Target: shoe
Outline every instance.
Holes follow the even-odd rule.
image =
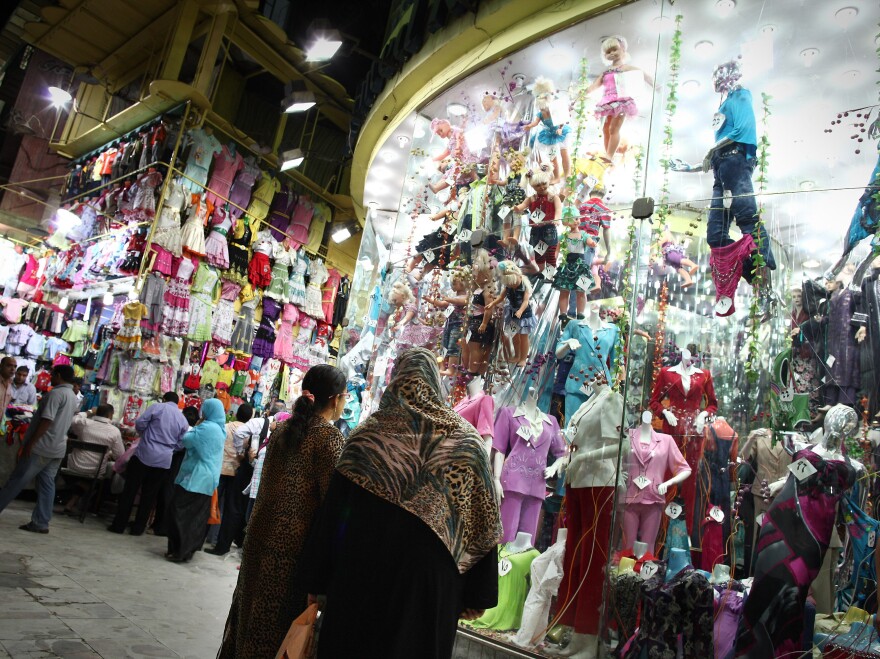
[[[211,548],[207,549],[204,550],[204,554],[205,553],[218,556],[224,556],[229,552],[227,551],[217,550],[216,546]]]
[[[111,525],[106,527],[108,531],[113,533],[120,534],[124,534],[124,529],[117,529]]]
[[[49,534],[49,528],[42,529],[34,525],[33,522],[29,522],[29,523],[19,526],[19,529],[22,530],[34,533],[45,534]]]
[[[167,554],[166,559],[171,562],[178,563],[186,562],[185,561],[185,559],[177,555],[171,554]]]
[[[129,532],[131,536],[141,536],[145,533],[144,532],[143,530],[139,531],[136,531],[132,529]]]

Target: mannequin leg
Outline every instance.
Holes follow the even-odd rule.
[[[518,531],[531,534],[533,544],[537,542],[538,526],[543,500],[538,497],[525,496],[522,500],[520,510],[518,527]]]
[[[559,302],[558,304],[559,316],[568,315],[569,305],[570,291],[566,289],[561,289],[559,292]]]
[[[506,543],[514,540],[520,525],[520,519],[523,503],[524,496],[514,492],[504,492],[504,496],[501,502],[500,510],[502,519],[503,533],[502,542]]]
[[[661,523],[663,511],[665,506],[662,504],[642,504],[640,518],[639,537],[640,541],[648,544],[648,552],[655,553],[657,537]]]
[[[624,508],[623,517],[623,536],[622,549],[632,549],[634,542],[638,540],[639,520],[639,515],[636,509],[637,504],[626,504]]]

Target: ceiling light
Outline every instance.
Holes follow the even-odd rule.
[[[659,32],[669,32],[673,29],[675,24],[672,18],[668,16],[662,16],[662,15],[654,18],[652,21],[653,24]]]
[[[849,6],[840,9],[834,13],[835,20],[841,27],[846,28],[850,26],[855,20],[859,13],[858,7]]]
[[[800,190],[805,191],[811,191],[815,189],[816,185],[814,181],[810,180],[805,180],[800,182],[799,186]]]
[[[63,310],[65,310],[68,308],[69,304],[69,296],[65,296],[60,299],[58,306]]]
[[[111,290],[108,289],[103,295],[102,300],[103,305],[108,306],[114,304],[114,297]]]
[[[736,4],[735,0],[718,0],[715,5],[716,11],[720,17],[725,18],[731,14],[735,8]]]
[[[408,136],[403,135],[399,135],[397,138],[399,148],[404,149],[408,144],[410,140]]]
[[[377,210],[378,204],[376,201],[371,201],[368,203],[368,207],[373,211]]]
[[[851,69],[843,72],[841,76],[841,81],[845,87],[851,87],[855,85],[859,80],[861,76],[861,71],[856,69]]]
[[[426,133],[424,128],[422,125],[418,125],[414,130],[413,135],[414,139],[420,139],[424,137]]]
[[[342,39],[340,33],[336,30],[327,30],[317,37],[307,51],[306,56],[307,61],[315,62],[326,61],[332,58],[342,45]]]
[[[760,28],[761,34],[767,35],[771,35],[775,33],[777,29],[775,25],[771,24],[766,24]]]
[[[72,95],[67,90],[53,86],[48,87],[49,98],[52,106],[56,108],[60,108],[64,106],[72,100]]]
[[[701,40],[695,44],[694,49],[699,56],[706,57],[712,54],[715,48],[713,42],[708,40]]]
[[[281,103],[285,113],[294,113],[306,111],[316,104],[316,99],[314,94],[309,91],[294,91]]]
[[[393,172],[390,168],[379,166],[370,168],[369,177],[381,180],[390,178],[393,176]]]
[[[683,81],[682,86],[682,91],[689,94],[693,94],[697,93],[701,86],[701,84],[698,80],[694,79]]]
[[[384,149],[380,154],[380,156],[385,163],[390,163],[397,159],[397,153],[390,149]]]
[[[806,269],[813,269],[818,268],[822,265],[818,260],[814,259],[810,259],[803,262],[802,266]]]
[[[280,171],[286,171],[298,167],[304,160],[304,155],[301,149],[295,148],[282,152],[281,157],[282,165],[281,163]]]
[[[81,223],[81,218],[69,210],[60,207],[56,212],[55,216],[56,228],[62,232],[66,232]]]
[[[448,115],[453,116],[465,116],[468,112],[467,108],[464,104],[460,103],[448,103],[447,106],[447,111]]]
[[[820,49],[813,47],[804,49],[799,53],[803,61],[805,67],[810,68],[820,53]]]

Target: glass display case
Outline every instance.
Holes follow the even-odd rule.
[[[377,407],[397,355],[410,346],[426,346],[437,353],[450,405],[465,411],[476,397],[490,396],[495,426],[483,435],[503,493],[498,606],[460,629],[512,647],[588,658],[612,651],[629,658],[664,651],[684,656],[768,656],[801,649],[811,606],[821,614],[863,606],[874,577],[863,538],[871,512],[872,428],[878,423],[878,279],[876,30],[867,5],[722,0],[705,3],[642,2],[629,3],[546,37],[452,84],[415,113],[379,151],[367,179],[365,198],[371,200],[343,343],[350,376],[363,383],[362,416]],[[511,464],[518,442],[530,449],[529,464]],[[803,518],[788,518],[795,501]],[[762,595],[742,602],[749,588]]]

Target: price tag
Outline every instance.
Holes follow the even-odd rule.
[[[553,281],[557,272],[557,267],[552,265],[546,265],[542,273],[544,277],[550,281]]]
[[[375,329],[377,326],[377,320],[375,319],[371,319],[367,324],[369,328]]]
[[[472,231],[467,229],[462,229],[458,236],[458,242],[466,242],[470,241],[472,235]]]
[[[455,308],[452,304],[445,309],[444,314],[446,318],[448,318],[452,316],[455,311]]]
[[[801,458],[788,466],[789,471],[800,481],[804,480],[817,472],[816,468],[807,460],[805,458]]]
[[[548,249],[548,245],[544,241],[540,241],[534,248],[535,252],[540,255],[544,255]]]
[[[515,321],[511,320],[505,324],[504,329],[505,334],[511,336],[515,335],[519,330],[519,324]]]
[[[836,360],[835,356],[833,355],[829,355],[828,359],[826,360],[826,364],[827,364],[829,368],[833,366]]]
[[[633,481],[636,486],[641,490],[645,489],[652,481],[645,476],[644,475],[640,475]]]
[[[505,205],[500,207],[497,212],[497,215],[503,220],[508,216],[511,211],[510,207]]]
[[[469,330],[465,338],[465,343],[466,343],[470,342],[471,338],[472,332]]]
[[[719,523],[723,522],[724,518],[724,514],[721,509],[717,507],[713,507],[709,512],[709,516],[714,520]]]
[[[643,564],[640,571],[640,575],[642,579],[647,580],[654,576],[659,571],[659,567],[656,563],[652,561],[648,561]]]
[[[516,434],[524,439],[530,439],[533,435],[531,426],[520,426],[517,431]]]
[[[875,545],[876,541],[876,531],[871,531],[869,532],[867,542],[867,546],[872,549]]]
[[[665,509],[665,512],[668,517],[672,519],[676,519],[682,514],[683,510],[679,504],[675,503],[669,503]]]
[[[499,561],[498,567],[499,575],[502,577],[507,575],[511,571],[512,567],[511,561],[506,558],[504,558]]]
[[[758,526],[763,526],[763,524],[765,519],[765,515],[766,514],[762,513],[756,517],[755,521]]]
[[[596,186],[599,181],[598,178],[592,175],[587,175],[584,180],[585,186],[592,190]]]
[[[593,392],[591,387],[589,384],[585,384],[580,387],[581,394],[582,393],[587,396],[591,396]]]
[[[540,223],[545,217],[545,213],[539,209],[534,210],[530,215],[532,222],[536,223]]]
[[[454,185],[455,179],[453,176],[449,176],[444,179],[444,182],[450,187]]]
[[[384,377],[389,363],[389,357],[381,357],[376,360],[374,367],[374,375]]]
[[[590,276],[585,274],[580,276],[577,281],[576,284],[578,287],[585,291],[592,287],[592,281]]]
[[[720,129],[726,123],[726,118],[724,114],[716,111],[712,118],[712,128],[716,131]]]
[[[432,263],[435,259],[436,258],[435,254],[433,250],[429,250],[425,252],[424,252],[423,256],[428,263]]]

